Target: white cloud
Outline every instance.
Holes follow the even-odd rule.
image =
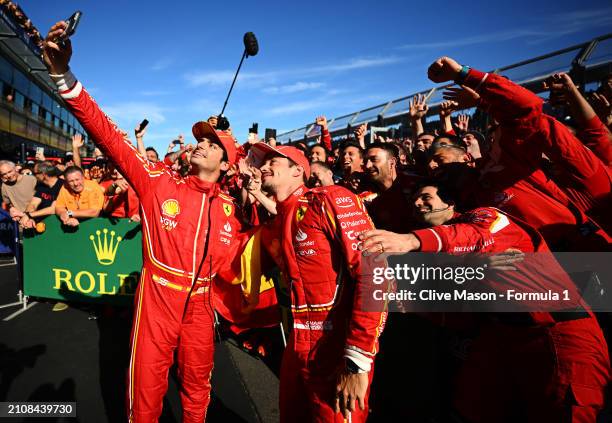
[[[397,48],[407,50],[447,49],[487,43],[488,44],[526,38],[528,43],[537,43],[580,32],[588,28],[595,28],[612,26],[612,8],[582,10],[548,15],[536,18],[533,26],[489,33],[481,35],[447,39],[443,41],[434,41],[430,42],[405,44]]]
[[[290,94],[305,91],[311,90],[315,90],[321,88],[325,86],[325,84],[320,82],[304,82],[300,81],[289,85],[266,87],[261,91],[267,94]]]
[[[228,70],[222,71],[196,71],[185,74],[184,77],[191,86],[201,86],[205,85],[214,86],[229,86],[233,80],[235,72]],[[240,81],[258,84],[262,84],[268,82],[273,82],[276,77],[275,73],[270,72],[268,73],[239,73],[238,80]]]
[[[113,105],[108,105],[101,108],[114,120],[125,125],[134,125],[134,126],[145,118],[154,123],[162,123],[166,121],[164,113],[168,110],[153,103],[147,102],[127,102]]]
[[[384,66],[400,62],[405,59],[394,56],[387,57],[354,58],[335,64],[311,68],[309,71],[319,73],[336,72],[340,72],[373,67]]]
[[[301,112],[312,110],[319,110],[329,105],[329,101],[322,99],[317,99],[313,100],[310,100],[293,102],[287,103],[281,106],[274,107],[267,110],[267,114],[271,116],[279,116],[288,115],[296,113]]]
[[[161,58],[154,63],[150,68],[153,71],[159,71],[163,70],[167,68],[173,63],[173,59],[167,57],[165,58]]]
[[[495,33],[488,33],[484,35],[460,38],[454,38],[439,42],[432,42],[409,44],[405,44],[397,48],[401,49],[412,50],[437,49],[445,49],[485,43],[491,43],[505,41],[532,36],[540,35],[541,33],[535,31],[515,29],[517,30],[503,31]]]
[[[264,84],[272,84],[287,78],[291,78],[295,79],[305,77],[317,75],[324,75],[333,72],[337,73],[372,67],[384,66],[397,63],[406,60],[399,57],[393,56],[387,57],[360,57],[348,59],[344,61],[329,65],[317,66],[309,66],[305,64],[299,68],[295,69],[283,69],[274,71],[255,73],[257,72],[245,72],[239,74],[238,79],[243,85],[246,84],[250,86],[260,86]],[[229,86],[234,76],[234,71],[230,70],[221,70],[219,71],[194,71],[186,73],[184,77],[191,86],[199,86],[206,85],[215,87],[218,86]]]

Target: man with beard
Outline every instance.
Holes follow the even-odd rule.
[[[368,146],[365,155],[365,172],[376,196],[370,196],[366,204],[368,212],[377,228],[389,230],[394,232],[405,233],[414,229],[414,222],[411,218],[401,211],[410,209],[413,190],[417,176],[399,173],[397,168],[398,164],[397,149],[392,143],[375,143]]]
[[[345,418],[353,422],[365,422],[368,415],[368,394],[372,373],[372,363],[378,348],[378,338],[384,325],[386,312],[368,312],[364,310],[365,297],[357,293],[364,286],[361,256],[356,238],[359,233],[373,227],[367,214],[356,196],[344,188],[336,186],[308,189],[303,186],[311,171],[307,158],[296,148],[284,146],[274,148],[258,142],[251,149],[255,164],[261,164],[262,187],[276,197],[278,214],[262,235],[268,250],[281,269],[289,285],[292,299],[293,330],[282,360],[280,383],[280,404],[281,422],[343,422]]]
[[[477,106],[486,109],[499,124],[495,130],[491,150],[479,169],[479,180],[468,186],[480,204],[498,207],[535,227],[554,251],[609,251],[611,239],[562,189],[544,173],[541,164],[543,154],[557,162],[585,168],[593,167],[593,172],[602,176],[606,187],[598,187],[600,195],[609,195],[610,182],[606,175],[605,166],[569,132],[562,123],[542,112],[542,100],[525,89],[498,75],[481,72],[459,64],[449,57],[440,57],[428,68],[428,78],[437,83],[453,80],[463,88],[450,88],[444,94],[445,98],[456,101],[463,107]],[[567,149],[570,144],[575,149]]]
[[[44,61],[66,104],[96,144],[117,167],[137,193],[141,203],[143,251],[143,268],[136,293],[127,392],[128,422],[156,422],[161,414],[164,395],[168,384],[168,373],[176,352],[180,380],[184,422],[203,422],[210,399],[210,378],[212,370],[214,346],[213,331],[212,282],[218,278],[233,280],[230,263],[242,247],[241,223],[236,214],[236,207],[232,199],[222,193],[217,182],[237,158],[234,139],[224,131],[218,131],[206,122],[197,122],[191,131],[198,142],[190,157],[191,175],[181,177],[141,156],[116,126],[101,110],[69,70],[68,64],[72,53],[70,39],[57,43],[68,25],[60,21],[51,28],[44,43]]]
[[[598,411],[604,406],[604,390],[610,378],[610,368],[606,342],[595,318],[582,299],[573,282],[550,253],[544,239],[534,228],[494,208],[482,207],[460,214],[455,209],[457,198],[454,191],[438,181],[428,181],[417,190],[414,200],[415,213],[428,228],[401,235],[379,229],[359,235],[364,253],[375,254],[385,251],[401,254],[413,251],[462,255],[469,253],[506,253],[508,249],[518,250],[526,256],[524,260],[513,261],[511,270],[486,272],[487,278],[479,283],[501,292],[512,286],[520,292],[540,292],[552,287],[568,296],[557,302],[535,303],[514,313],[479,313],[479,335],[473,341],[466,360],[458,372],[453,403],[463,418],[471,422],[596,422]]]
[[[329,166],[325,163],[320,161],[314,161],[310,163],[311,175],[309,179],[309,187],[313,188],[316,187],[322,187],[334,185],[333,173]]]

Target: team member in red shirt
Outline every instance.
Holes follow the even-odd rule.
[[[499,75],[484,73],[459,64],[451,58],[443,57],[433,62],[428,71],[429,78],[436,83],[453,80],[467,88],[462,90],[455,89],[446,97],[459,100],[464,106],[466,95],[476,93],[475,105],[489,112],[499,122],[490,154],[480,170],[480,181],[478,185],[483,187],[477,194],[480,198],[479,204],[496,206],[534,226],[543,236],[553,250],[580,251],[600,251],[609,249],[610,237],[595,222],[588,218],[583,207],[571,200],[557,184],[547,177],[541,167],[542,153],[554,160],[565,164],[567,169],[589,173],[575,176],[588,185],[588,194],[595,201],[606,201],[610,191],[610,180],[604,165],[591,151],[585,148],[560,122],[542,113],[542,100],[528,91]]]
[[[280,267],[288,282],[292,299],[293,330],[283,357],[280,381],[280,402],[281,422],[343,422],[345,417],[354,422],[365,422],[368,414],[367,398],[372,374],[372,362],[377,350],[378,338],[383,328],[386,312],[364,312],[363,297],[356,294],[361,284],[362,263],[357,234],[374,227],[357,197],[345,188],[332,186],[308,189],[303,185],[311,170],[307,159],[297,148],[283,146],[274,148],[260,142],[250,149],[256,163],[261,163],[262,187],[276,197],[278,214],[262,235],[268,250]]]
[[[106,216],[121,218],[128,218],[135,222],[140,222],[139,211],[139,201],[134,189],[130,187],[128,183],[110,161],[107,165],[107,170],[111,177],[100,182],[100,186],[104,189],[105,197],[105,202],[103,210]]]
[[[610,368],[606,342],[597,321],[581,299],[572,281],[554,259],[541,235],[531,227],[493,208],[483,207],[461,214],[456,212],[453,193],[439,183],[433,182],[422,186],[416,193],[414,205],[419,219],[432,227],[414,231],[408,234],[397,234],[381,230],[370,231],[361,235],[363,250],[369,253],[391,252],[402,253],[413,251],[430,252],[442,252],[459,255],[470,253],[502,253],[512,248],[524,253],[541,253],[534,258],[547,262],[545,266],[534,266],[531,258],[514,263],[515,270],[496,272],[487,281],[491,289],[503,291],[509,287],[521,292],[540,292],[549,287],[567,290],[570,301],[550,304],[531,303],[526,312],[489,314],[481,313],[479,336],[474,340],[467,358],[459,372],[454,397],[454,405],[463,417],[472,422],[596,422],[598,410],[603,407],[604,390],[610,379]]]
[[[222,193],[216,182],[235,160],[236,152],[233,138],[223,131],[217,131],[205,122],[195,123],[193,133],[198,142],[190,157],[191,174],[184,178],[143,158],[93,100],[69,70],[68,65],[72,53],[69,39],[63,48],[54,42],[65,30],[66,22],[59,22],[52,27],[45,41],[44,60],[59,91],[71,111],[105,155],[114,162],[136,192],[141,202],[143,241],[143,267],[136,295],[128,383],[128,418],[130,422],[157,422],[162,410],[162,401],[167,388],[169,369],[176,351],[181,385],[181,395],[184,422],[203,422],[210,399],[210,377],[213,365],[213,319],[211,282],[228,270],[229,262],[241,247],[240,223],[233,200]]]

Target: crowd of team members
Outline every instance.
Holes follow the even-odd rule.
[[[290,147],[278,145],[274,139],[260,140],[252,133],[245,145],[236,144],[236,164],[224,171],[221,188],[242,207],[245,222],[251,225],[274,224],[275,216],[282,215],[286,200],[278,201],[281,188],[270,154],[287,159],[289,167],[301,167],[297,182],[322,193],[334,184],[348,189],[364,204],[377,230],[365,227],[360,248],[370,253],[419,251],[452,251],[455,246],[494,254],[517,248],[523,252],[552,251],[610,251],[610,189],[612,76],[605,79],[592,99],[586,99],[567,74],[552,75],[546,82],[550,95],[548,102],[500,75],[479,72],[444,56],[431,65],[427,75],[436,83],[455,81],[458,88],[449,88],[440,107],[440,127],[430,132],[425,130],[426,97],[416,95],[410,102],[411,137],[397,138],[377,134],[367,143],[368,126],[359,126],[351,138],[332,143],[325,116],[315,118],[321,135],[312,146],[298,141]],[[603,393],[609,379],[608,349],[598,324],[586,305],[578,301],[568,313],[526,313],[523,319],[450,317],[430,319],[440,327],[478,330],[472,349],[460,367],[452,395],[454,408],[469,421],[593,421],[604,404]],[[138,197],[110,160],[101,157],[84,170],[79,167],[82,139],[75,137],[73,163],[66,163],[61,183],[59,167],[43,160],[33,166],[33,174],[58,197],[48,202],[33,200],[17,205],[3,192],[4,203],[23,228],[32,228],[45,215],[56,214],[65,225],[78,225],[78,219],[98,216],[100,212],[139,221]],[[409,342],[418,344],[419,323],[404,324],[402,315],[390,315],[378,358],[372,392],[372,419],[421,418],[431,412],[408,400],[411,374],[395,373]],[[137,149],[149,168],[184,176],[190,173],[191,155],[198,147],[185,144],[182,136],[171,143],[162,161],[153,148],[144,148],[145,129],[136,128]],[[451,112],[477,107],[481,116],[487,115],[486,126],[471,129],[469,116],[463,114],[453,123]],[[0,169],[5,187],[22,182],[11,162],[1,162]],[[357,374],[370,365],[357,353]],[[90,191],[91,202],[74,201]],[[216,128],[216,117],[210,117],[207,124]],[[397,389],[396,383],[407,385],[406,392]],[[356,405],[342,405],[357,414]],[[364,417],[354,414],[354,422]],[[554,344],[554,355],[547,342]]]

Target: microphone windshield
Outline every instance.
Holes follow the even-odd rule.
[[[243,38],[245,49],[247,53],[248,56],[256,56],[259,50],[258,42],[253,32],[248,32],[244,34],[244,38]]]

